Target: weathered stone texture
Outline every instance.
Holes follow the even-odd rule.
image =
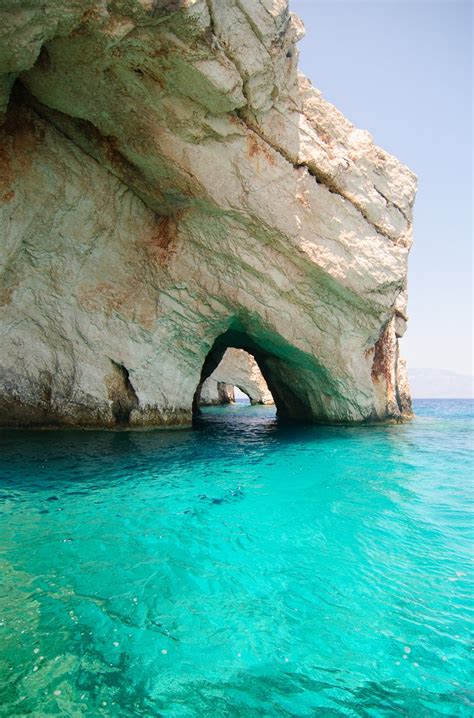
[[[358,421],[399,417],[410,412],[410,400],[397,345],[406,323],[406,278],[415,182],[413,174],[373,143],[369,134],[356,129],[298,73],[296,43],[303,30],[284,0],[185,0],[170,2],[131,0],[33,3],[19,0],[9,8],[0,7],[0,109],[5,119],[0,140],[0,227],[0,423],[14,425],[179,425],[191,422],[193,399],[229,346],[248,350],[257,358],[281,416],[312,421]]]

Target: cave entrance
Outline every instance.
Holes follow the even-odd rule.
[[[312,354],[302,352],[274,332],[270,332],[263,326],[258,318],[253,317],[244,322],[237,320],[223,333],[217,337],[203,363],[200,380],[195,392],[193,403],[193,414],[195,418],[200,414],[201,394],[206,381],[211,377],[222,361],[228,350],[232,353],[241,350],[252,358],[265,381],[271,399],[274,403],[279,420],[308,423],[327,420],[327,404],[337,392],[337,386],[332,378]],[[253,404],[249,386],[229,375],[216,376],[221,380],[220,391],[232,393],[232,387],[237,386],[249,396]],[[235,396],[234,391],[234,397],[221,403],[230,403]]]
[[[235,348],[227,348],[222,358],[213,372],[202,384],[199,400],[199,406],[211,406],[231,404],[244,405],[273,405],[274,401],[271,393],[254,356],[243,349]]]

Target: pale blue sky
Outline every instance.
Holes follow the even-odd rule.
[[[445,368],[462,373],[472,373],[472,33],[473,11],[471,2],[457,0],[290,0],[290,8],[303,19],[307,35],[300,43],[300,67],[327,99],[332,102],[357,126],[369,130],[377,144],[394,154],[418,174],[419,186],[415,208],[414,241],[409,267],[409,328],[400,346],[411,367]]]

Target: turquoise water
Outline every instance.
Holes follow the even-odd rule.
[[[473,625],[472,578],[472,458],[474,403],[466,401],[417,402],[417,418],[409,425],[377,427],[279,428],[269,407],[207,409],[197,430],[176,432],[0,432],[1,475],[0,714],[4,716],[309,716],[314,717],[357,716],[473,716],[473,697],[469,683],[470,635]]]

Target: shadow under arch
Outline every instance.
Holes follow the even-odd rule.
[[[315,358],[297,349],[275,334],[269,334],[263,331],[256,333],[251,332],[237,319],[228,329],[216,338],[204,361],[199,382],[193,398],[193,418],[200,415],[199,401],[202,387],[207,378],[212,374],[221,361],[225,352],[229,348],[243,349],[254,357],[273,397],[278,419],[286,422],[325,423],[329,422],[327,401],[331,402],[338,393],[336,384],[325,369]]]

